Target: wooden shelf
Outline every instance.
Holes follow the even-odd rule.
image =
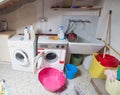
[[[82,7],[78,8],[50,8],[56,11],[60,11],[58,10],[63,11],[85,11],[94,10],[98,10],[99,12],[99,17],[101,15],[101,11],[102,7]]]

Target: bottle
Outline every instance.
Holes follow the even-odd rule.
[[[63,29],[64,31],[64,26],[59,26],[59,30],[58,37],[59,40],[64,40],[64,34]]]
[[[29,40],[30,36],[29,38],[29,32],[28,27],[25,27],[24,30],[24,40]]]
[[[30,38],[31,40],[35,39],[35,33],[33,27],[33,25],[30,25],[30,30],[29,28],[30,32]]]

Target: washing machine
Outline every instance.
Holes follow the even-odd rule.
[[[12,65],[12,69],[16,70],[23,71],[33,72],[34,70],[34,63],[33,65],[34,58],[36,55],[36,39],[30,40],[24,40],[24,39],[23,35],[15,35],[8,40],[8,44],[10,55],[11,63]]]
[[[38,54],[43,53],[45,53],[40,57],[42,57],[42,61],[41,59],[42,64],[44,64],[41,66],[46,67],[53,67],[61,71],[64,71],[64,68],[66,56],[67,43],[66,40],[51,40],[50,41],[49,36],[39,36],[38,39],[37,44],[38,52],[37,52]],[[38,62],[39,64],[40,62],[40,61]]]

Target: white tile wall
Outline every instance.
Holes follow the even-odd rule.
[[[99,16],[95,16],[85,15],[75,15],[71,16],[65,15],[67,16],[63,16],[62,22],[65,27],[65,31],[63,32],[66,32],[68,26],[69,20],[78,20],[76,21],[80,20],[85,21],[90,21],[90,23],[83,23],[79,22],[75,23],[71,23],[74,25],[73,28],[76,24],[76,28],[72,31],[79,36],[79,37],[87,40],[88,41],[93,42],[97,41],[95,40],[96,36],[96,31],[97,29]],[[71,31],[73,29],[72,27]]]

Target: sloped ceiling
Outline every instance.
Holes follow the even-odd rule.
[[[0,15],[6,14],[11,12],[17,9],[23,5],[27,3],[33,2],[37,0],[5,0],[2,2],[0,2]],[[88,5],[97,1],[102,1],[100,0],[72,0],[72,2],[76,1],[77,2],[80,4],[87,5]],[[64,1],[69,2],[69,0],[63,0],[64,2],[66,2]],[[58,1],[59,1],[60,0],[58,0]],[[79,3],[79,2],[80,2],[81,3]],[[70,1],[71,1],[71,0],[70,0]]]
[[[0,15],[6,14],[11,12],[19,8],[23,5],[27,3],[29,3],[37,0],[6,0],[0,3]]]

